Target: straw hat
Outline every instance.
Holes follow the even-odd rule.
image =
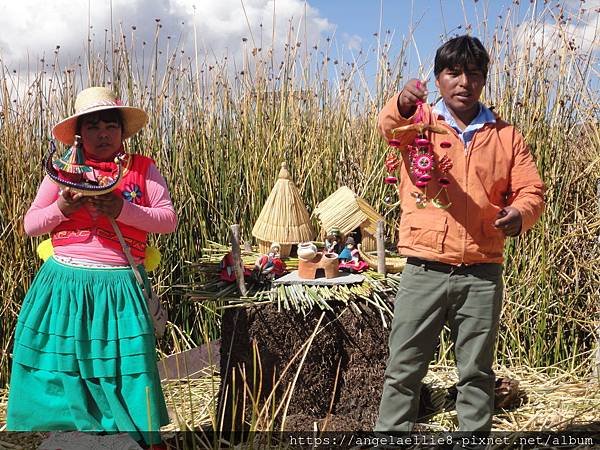
[[[81,91],[77,96],[75,103],[75,114],[61,121],[54,126],[52,132],[56,139],[67,145],[72,145],[75,139],[75,136],[78,117],[90,113],[110,109],[118,109],[121,115],[123,123],[122,140],[127,139],[144,127],[148,120],[148,116],[145,111],[139,108],[127,106],[123,105],[113,92],[109,89],[104,87],[91,87]]]

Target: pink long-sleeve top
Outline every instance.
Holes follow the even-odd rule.
[[[177,224],[177,218],[166,183],[164,179],[154,164],[150,164],[146,176],[146,190],[150,204],[147,208],[124,200],[122,210],[116,219],[117,223],[128,225],[150,233],[170,233],[176,230]],[[59,193],[59,188],[47,175],[43,180],[33,202],[24,219],[24,230],[30,236],[39,236],[50,232],[67,218],[60,210],[56,201]],[[122,251],[108,248],[102,245],[95,235],[87,242],[58,246],[54,248],[54,255],[110,265],[128,265],[127,259]]]

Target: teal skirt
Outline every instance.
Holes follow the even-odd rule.
[[[148,444],[160,441],[158,430],[169,421],[156,363],[155,340],[146,302],[130,268],[87,268],[65,265],[50,257],[40,269],[25,297],[16,326],[7,415],[7,429],[12,431],[69,430],[104,432],[128,432],[138,441],[143,440]]]

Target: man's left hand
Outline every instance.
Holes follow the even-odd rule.
[[[498,212],[496,219],[494,223],[494,227],[495,227],[503,232],[505,236],[509,236],[513,237],[519,235],[522,225],[522,218],[521,214],[518,209],[511,206],[506,206]]]

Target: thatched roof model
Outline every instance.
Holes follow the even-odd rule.
[[[309,214],[297,188],[292,179],[285,163],[282,163],[278,178],[266,201],[252,230],[252,235],[257,239],[268,242],[278,242],[283,245],[288,244],[296,244],[313,240],[316,235],[311,223]]]
[[[333,227],[337,227],[342,234],[347,234],[359,227],[365,230],[371,235],[375,235],[377,221],[384,218],[370,205],[346,186],[342,186],[336,191],[320,203],[315,209],[313,213],[318,219],[326,232]]]

